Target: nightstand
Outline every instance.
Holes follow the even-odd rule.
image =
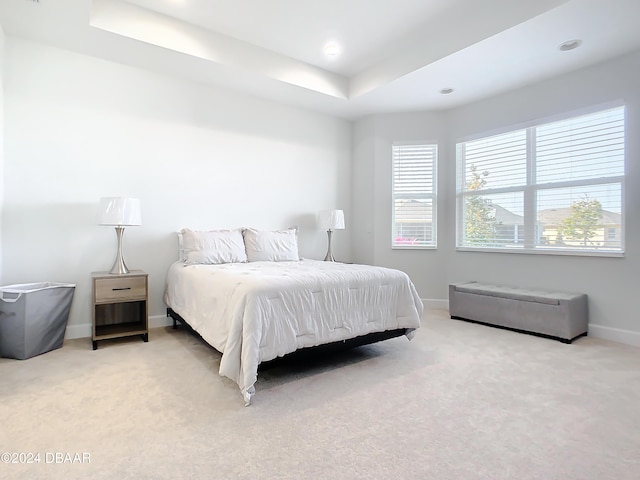
[[[97,341],[130,336],[140,335],[144,341],[148,342],[148,274],[138,270],[125,274],[110,274],[106,272],[92,272],[93,305],[92,310],[92,336],[93,350],[97,349]]]

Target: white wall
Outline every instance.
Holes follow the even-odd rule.
[[[6,121],[3,232],[4,253],[3,284],[50,280],[77,283],[68,332],[73,336],[89,334],[91,293],[89,272],[110,269],[115,253],[116,239],[113,227],[97,226],[99,197],[124,194],[142,199],[143,225],[125,229],[124,254],[129,268],[146,270],[150,275],[150,316],[164,316],[163,292],[166,269],[177,257],[175,232],[183,227],[205,229],[247,226],[270,229],[297,225],[300,229],[300,249],[303,256],[322,259],[326,251],[326,232],[316,230],[315,220],[318,210],[342,207],[349,216],[351,125],[347,122],[210,87],[9,37],[6,41],[5,102]],[[336,238],[335,255],[348,260],[350,243]]]
[[[590,295],[591,334],[640,345],[640,328],[635,299],[640,269],[640,189],[640,135],[640,53],[451,111],[376,115],[357,121],[352,128],[348,122],[141,70],[0,35],[0,48],[4,40],[4,55],[0,54],[0,86],[4,85],[4,96],[0,96],[0,113],[4,113],[4,152],[0,233],[2,283],[6,284],[50,280],[77,283],[70,324],[71,336],[88,335],[90,319],[90,271],[109,269],[116,249],[113,228],[97,226],[97,206],[100,196],[124,194],[142,198],[143,225],[125,230],[125,257],[129,266],[150,272],[150,315],[164,316],[162,296],[166,268],[176,257],[174,232],[182,227],[217,228],[244,226],[275,228],[299,225],[302,256],[324,258],[327,233],[315,229],[315,214],[323,208],[343,208],[347,216],[347,230],[335,232],[335,255],[340,258],[400,268],[410,274],[423,298],[447,301],[447,283],[473,279],[584,291]],[[454,247],[455,181],[455,140],[461,137],[547,117],[622,98],[627,106],[626,258],[596,258],[456,252]],[[412,251],[390,249],[391,190],[391,143],[408,140],[438,142],[440,155],[439,169],[438,250]]]
[[[374,185],[375,179],[375,120],[371,118],[356,123],[353,132],[353,152],[352,165],[353,183],[351,191],[351,201],[352,209],[354,213],[351,228],[351,239],[353,247],[353,260],[357,263],[367,263],[374,264],[375,254],[374,243],[376,238],[373,232],[376,218],[373,206],[376,198]]]
[[[445,300],[448,296],[447,285],[453,282],[475,280],[585,292],[589,295],[590,334],[640,346],[640,319],[637,302],[640,268],[640,172],[640,51],[605,63],[450,111],[375,116],[357,122],[354,128],[354,147],[363,141],[370,143],[369,151],[361,145],[354,153],[354,189],[374,191],[375,200],[365,205],[361,203],[354,204],[353,216],[366,218],[373,217],[374,232],[367,240],[374,250],[363,248],[364,256],[359,260],[403,268],[411,275],[422,298]],[[458,138],[524,123],[536,121],[622,99],[627,107],[626,138],[627,176],[625,205],[626,211],[626,254],[624,258],[616,258],[460,252],[455,252],[455,143]],[[389,245],[389,234],[391,227],[390,175],[391,163],[390,142],[408,139],[435,139],[439,144],[439,188],[438,251],[392,251]],[[363,157],[372,153],[374,157],[367,159]],[[372,185],[371,170],[376,179]]]
[[[431,299],[442,299],[446,297],[446,290],[442,279],[445,274],[445,265],[442,257],[437,250],[392,250],[390,246],[391,242],[391,217],[392,213],[391,194],[392,175],[391,154],[393,141],[417,141],[438,144],[439,150],[445,149],[445,130],[440,114],[427,112],[417,113],[376,115],[359,121],[354,125],[353,154],[353,210],[358,222],[352,241],[355,262],[373,264],[398,268],[408,273],[422,296]],[[439,174],[439,191],[442,196],[448,187]],[[438,231],[439,243],[443,242]]]

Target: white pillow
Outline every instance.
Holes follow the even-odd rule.
[[[188,229],[181,230],[182,236],[182,244],[185,255],[185,263],[189,265],[194,264],[214,264],[227,263],[246,262],[247,260],[241,229],[229,230],[195,231]]]
[[[182,231],[178,231],[177,233],[179,250],[179,261],[181,262],[185,262],[186,258],[186,253],[183,246],[183,236]]]
[[[243,230],[244,240],[247,258],[249,262],[258,261],[299,261],[297,235],[297,229],[292,229],[272,231],[261,231],[249,228]]]

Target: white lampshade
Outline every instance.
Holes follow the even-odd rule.
[[[321,229],[330,230],[334,230],[345,229],[345,225],[344,214],[343,210],[328,210],[319,212],[318,220],[318,224]]]
[[[100,201],[100,210],[101,216],[100,225],[125,226],[137,226],[142,224],[141,219],[141,209],[140,200],[136,198],[116,197],[103,197]]]

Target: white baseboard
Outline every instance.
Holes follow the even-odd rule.
[[[91,337],[92,326],[89,322],[85,324],[75,325],[67,325],[65,333],[65,340],[80,338],[86,338]]]
[[[640,332],[632,331],[592,324],[589,325],[588,335],[593,337],[625,344],[637,347],[640,347]]]
[[[157,315],[155,316],[150,316],[149,319],[149,327],[152,328],[162,327],[169,326],[173,324],[173,320],[169,317],[165,315]]]
[[[592,337],[616,342],[636,347],[640,347],[640,332],[632,331],[592,324],[589,324],[589,330],[588,335]],[[90,338],[92,327],[90,323],[77,325],[68,325],[66,329],[65,339],[86,338]],[[172,319],[164,315],[149,316],[149,328],[163,327],[172,325]],[[434,299],[421,299],[426,309],[435,309],[448,310],[449,306],[448,300]]]
[[[430,309],[449,310],[449,302],[447,299],[441,300],[443,299],[421,299],[423,303],[425,308]]]
[[[92,334],[92,326],[90,322],[85,324],[75,325],[67,325],[65,335],[65,339],[90,338]],[[164,315],[155,315],[149,317],[149,328],[154,328],[172,325],[172,319]]]

